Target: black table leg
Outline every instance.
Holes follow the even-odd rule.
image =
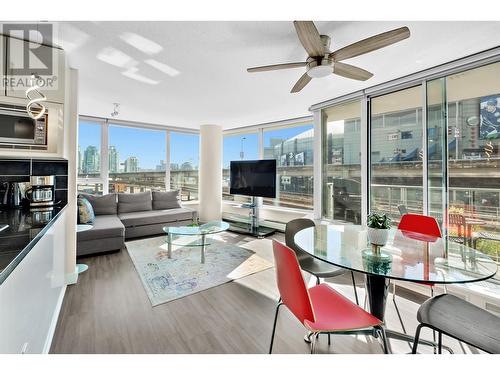
[[[368,296],[368,300],[371,314],[383,322],[385,315],[386,302],[388,293],[388,289],[390,284],[390,280],[382,276],[372,275],[365,275],[366,279],[366,287]]]

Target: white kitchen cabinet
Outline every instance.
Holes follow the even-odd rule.
[[[42,73],[43,62],[37,61],[36,57],[31,56],[29,67],[30,72],[41,76],[47,85],[40,90],[46,96],[48,101],[58,103],[64,103],[65,77],[65,55],[64,50],[42,45],[38,47],[44,53],[52,53],[52,57],[54,62],[52,74],[48,75]],[[12,68],[23,66],[27,64],[25,51],[27,47],[37,47],[33,43],[9,37],[5,37],[3,50],[7,53],[2,56],[7,56],[7,66],[3,67],[7,81],[10,82],[7,86],[6,91],[6,96],[21,98],[25,98],[25,92],[29,84],[28,76],[16,76],[13,72]]]
[[[57,219],[26,256],[0,286],[0,353],[45,353],[49,351],[52,337],[57,320],[65,289],[64,265],[65,261],[66,210],[63,210]]]

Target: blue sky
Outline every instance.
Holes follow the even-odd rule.
[[[119,152],[121,163],[129,156],[135,156],[139,158],[139,167],[144,168],[154,168],[160,161],[165,159],[165,150],[166,146],[165,133],[161,131],[114,126],[109,125],[109,145],[115,146]],[[241,138],[245,137],[243,144],[244,158],[248,160],[258,159],[258,137],[257,133],[223,137],[223,166],[229,166],[230,160],[240,160],[240,153],[242,146]],[[193,165],[198,166],[199,150],[198,135],[178,133],[171,132],[171,163],[181,164],[186,161],[190,161]],[[80,120],[79,133],[79,143],[82,154],[88,145],[100,146],[100,127],[90,122]],[[264,146],[268,146],[271,138],[278,138],[287,139],[311,129],[311,125],[295,127],[264,132]]]
[[[129,156],[135,156],[139,158],[139,164],[140,168],[153,169],[160,163],[160,160],[165,160],[166,147],[165,132],[161,131],[114,126],[109,125],[109,145],[117,148],[121,163]],[[181,164],[189,160],[194,166],[198,165],[199,152],[198,135],[175,133],[171,131],[171,163]],[[100,127],[90,122],[80,121],[79,132],[79,143],[83,158],[83,153],[87,146],[92,145],[100,147]]]

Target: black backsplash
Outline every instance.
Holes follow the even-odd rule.
[[[68,194],[67,190],[68,184],[68,161],[65,159],[32,159],[10,158],[0,158],[0,183],[5,182],[30,182],[30,176],[38,176],[55,175],[55,196],[56,202],[60,200],[62,204],[67,204]]]

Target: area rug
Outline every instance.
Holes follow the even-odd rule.
[[[126,247],[141,280],[152,305],[156,306],[180,298],[265,270],[273,266],[270,262],[257,255],[254,251],[217,240],[210,240],[211,244],[206,247],[205,264],[200,264],[200,247],[173,246],[172,259],[168,259],[167,252],[168,247],[165,241],[165,236],[157,237],[127,242]],[[185,241],[193,241],[187,235]]]

